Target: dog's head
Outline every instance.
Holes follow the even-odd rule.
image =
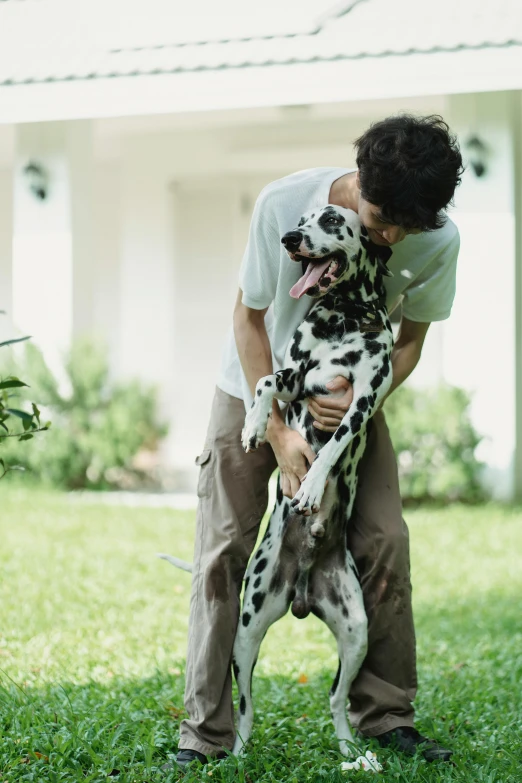
[[[322,296],[342,281],[355,278],[363,262],[368,261],[382,274],[390,274],[385,265],[391,254],[391,249],[384,247],[378,247],[370,242],[367,231],[354,211],[337,206],[328,205],[303,216],[300,220],[296,229],[288,232],[282,237],[281,241],[292,260],[302,263],[304,274],[289,292],[291,296],[298,299],[305,294],[314,298]]]

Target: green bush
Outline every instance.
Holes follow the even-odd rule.
[[[481,439],[474,428],[469,415],[470,397],[463,389],[446,385],[422,391],[406,386],[400,388],[386,401],[384,409],[398,461],[401,489],[404,501],[422,501],[426,500],[476,502],[484,498],[480,478],[482,465],[475,456],[475,451]]]
[[[10,444],[6,451],[10,459],[22,465],[40,481],[69,489],[90,488],[133,487],[150,482],[150,476],[136,465],[135,456],[142,451],[155,452],[160,439],[168,432],[166,426],[158,422],[156,411],[156,392],[151,388],[145,388],[139,382],[111,383],[109,375],[109,368],[106,350],[93,341],[84,339],[74,343],[64,363],[65,383],[60,384],[47,365],[40,350],[30,343],[26,346],[22,366],[26,376],[31,378],[31,397],[38,400],[38,404],[52,415],[53,427],[44,443],[35,444],[31,452],[24,453],[16,444]],[[62,386],[68,386],[67,392],[63,391]]]
[[[19,395],[20,389],[27,388],[27,384],[20,380],[16,375],[9,374],[5,377],[0,376],[0,445],[5,444],[9,439],[16,438],[19,442],[32,439],[35,433],[47,430],[50,426],[50,421],[42,425],[40,419],[40,411],[34,403],[30,403],[30,410],[12,406],[12,400]],[[15,469],[23,470],[23,466],[19,464],[11,464],[5,461],[5,446],[3,446],[0,461],[0,479],[4,477],[8,471]],[[5,348],[14,344],[26,341],[28,337],[8,340],[0,343],[0,348]],[[5,314],[3,310],[0,314]]]

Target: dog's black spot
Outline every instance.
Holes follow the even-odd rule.
[[[261,396],[262,392],[261,388],[260,390],[259,388],[256,392],[257,397],[258,396]]]
[[[330,696],[334,696],[336,692],[339,682],[341,674],[341,670],[342,666],[341,664],[341,660],[339,659],[338,669],[332,685],[330,691]]]
[[[336,478],[337,477],[338,477],[342,469],[342,459],[339,459],[335,464],[332,469],[331,472],[332,477]]]
[[[250,613],[246,612],[243,612],[242,618],[242,622],[245,627],[247,627],[249,624],[251,617]]]
[[[363,421],[363,413],[357,411],[352,414],[351,421],[351,429],[353,433],[357,433],[361,428]]]
[[[322,213],[318,219],[317,223],[324,233],[331,235],[339,235],[339,227],[343,225],[346,222],[344,217],[332,207],[327,207]]]
[[[357,407],[359,411],[365,412],[368,408],[368,399],[366,396],[362,396],[357,402]]]
[[[346,425],[342,424],[341,424],[335,433],[335,439],[339,442],[348,431],[348,427]]]
[[[325,614],[321,607],[320,607],[316,605],[316,606],[311,607],[311,612],[319,619],[323,621],[324,621],[325,617]]]
[[[261,548],[259,548],[254,557],[256,559],[258,559],[263,553]]]
[[[243,716],[245,714],[246,710],[246,700],[244,695],[242,695],[240,699],[240,712]]]
[[[278,504],[282,503],[284,495],[281,486],[280,478],[277,482],[277,488],[276,497]]]
[[[345,484],[344,481],[339,481],[338,486],[338,492],[339,498],[346,509],[349,505],[351,497],[351,494],[349,485]]]
[[[265,387],[270,387],[272,386],[272,382],[268,380],[265,383]]]
[[[261,582],[261,576],[258,576],[253,584],[253,588],[256,589],[260,586]]]
[[[265,558],[259,560],[257,564],[255,565],[254,572],[256,574],[261,574],[264,570],[265,569],[268,562],[269,561]]]
[[[327,588],[327,597],[330,602],[333,606],[338,606],[340,603],[340,598],[333,585],[329,584]]]
[[[245,580],[245,591],[248,586],[250,578],[248,575]]]
[[[356,435],[353,440],[352,442],[351,449],[351,455],[352,459],[354,458],[359,447],[361,440],[359,435]]]
[[[262,607],[264,601],[267,593],[261,592],[257,592],[252,594],[252,602],[254,606],[255,612],[259,612]]]
[[[276,594],[280,593],[284,585],[284,581],[282,567],[279,563],[272,576],[269,587],[269,594]]]
[[[354,235],[352,229],[347,224],[346,229],[346,230],[349,236],[353,238]]]
[[[349,351],[342,357],[332,359],[332,364],[337,365],[350,366],[354,366],[359,363],[362,355],[362,351]]]
[[[232,663],[234,674],[236,681],[237,681],[239,674],[240,670],[238,665],[236,661],[236,659],[233,659]]]

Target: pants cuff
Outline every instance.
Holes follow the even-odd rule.
[[[394,716],[389,716],[373,726],[365,727],[363,730],[359,729],[359,731],[363,736],[368,738],[375,737],[399,727],[407,726],[413,728],[414,724],[413,716],[406,717]]]

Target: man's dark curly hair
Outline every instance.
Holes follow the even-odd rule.
[[[456,188],[460,183],[463,170],[462,159],[457,141],[444,120],[438,115],[418,117],[407,114],[400,114],[375,123],[355,142],[361,194],[365,200],[379,207],[381,220],[408,229],[417,228],[427,232],[444,226],[446,217],[442,211],[451,203]]]

